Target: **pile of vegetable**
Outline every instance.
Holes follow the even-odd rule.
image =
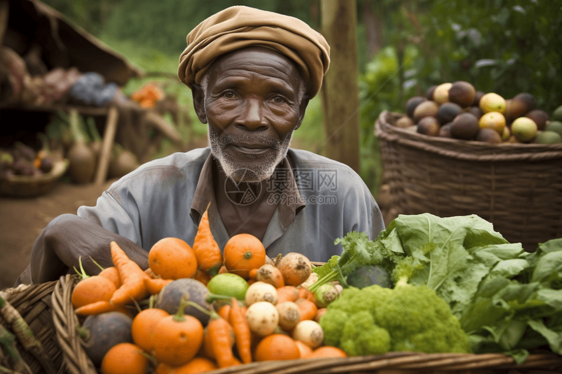
[[[8,179],[14,175],[21,175],[39,177],[42,175],[50,173],[54,165],[56,157],[51,153],[45,135],[41,133],[37,136],[42,140],[43,148],[37,152],[32,148],[20,142],[15,142],[13,147],[9,149],[0,149],[0,179]]]
[[[143,271],[135,262],[131,261],[117,243],[111,242],[111,252],[114,266],[103,269],[98,275],[88,276],[81,267],[75,271],[82,277],[72,292],[72,301],[76,314],[84,319],[80,332],[85,341],[85,350],[92,361],[104,374],[119,373],[144,373],[149,368],[161,373],[199,372],[245,364],[255,361],[282,360],[322,357],[347,357],[339,348],[323,345],[323,331],[318,321],[326,309],[303,284],[311,279],[312,265],[306,257],[297,253],[291,253],[273,262],[266,255],[262,242],[250,234],[235,235],[227,243],[222,254],[210,230],[207,212],[202,217],[193,246],[178,238],[165,238],[156,243],[149,252],[149,269]],[[331,284],[329,288],[334,290],[334,300],[342,288]]]
[[[295,253],[269,260],[261,241],[249,234],[234,235],[227,243],[222,253],[213,237],[205,211],[192,247],[179,238],[165,238],[156,243],[149,252],[149,269],[144,271],[112,241],[111,248],[114,267],[103,269],[99,275],[89,276],[77,269],[82,278],[73,291],[72,301],[78,315],[85,319],[81,328],[87,354],[102,373],[142,373],[151,368],[157,373],[202,372],[260,361],[323,357],[340,357],[382,354],[392,351],[410,351],[432,353],[473,353],[502,352],[512,355],[519,362],[524,362],[530,350],[547,348],[562,355],[562,238],[541,244],[535,253],[529,254],[518,244],[509,243],[487,222],[476,216],[440,218],[427,214],[397,217],[373,242],[363,233],[352,232],[335,242],[343,247],[342,256],[334,256],[325,265],[314,268],[305,256]]]
[[[493,230],[492,224],[474,215],[461,217],[440,218],[429,214],[416,215],[399,215],[375,241],[369,241],[365,234],[353,232],[336,241],[345,247],[341,256],[335,256],[324,266],[314,269],[320,279],[309,289],[313,291],[337,279],[343,286],[356,286],[344,290],[339,300],[329,305],[326,314],[320,322],[325,332],[325,342],[339,346],[350,355],[353,351],[362,352],[369,349],[381,353],[387,350],[411,350],[427,352],[460,351],[467,350],[457,326],[466,332],[473,353],[501,352],[509,354],[522,363],[532,349],[545,348],[562,355],[562,238],[539,245],[537,251],[531,254],[524,251],[521,245],[507,242],[501,235]],[[367,325],[379,331],[379,336],[386,335],[377,328],[384,328],[390,336],[389,345],[350,347],[348,341],[354,334],[341,329],[341,321],[353,314]],[[450,336],[456,336],[456,344],[442,345]],[[439,338],[434,334],[446,328],[448,333]],[[430,320],[433,330],[424,324]],[[450,308],[443,308],[443,300]]]

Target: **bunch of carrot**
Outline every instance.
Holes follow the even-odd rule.
[[[155,106],[156,101],[162,100],[165,96],[164,91],[153,83],[148,83],[132,94],[132,99],[140,103],[141,106],[145,108],[151,108]]]

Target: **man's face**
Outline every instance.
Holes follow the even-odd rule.
[[[275,52],[261,48],[248,48],[231,53],[221,57],[210,68],[205,92],[193,91],[196,111],[202,122],[209,124],[209,140],[213,154],[219,161],[226,174],[233,179],[254,182],[262,181],[270,177],[276,167],[286,155],[293,132],[301,123],[308,100],[304,99],[299,102],[300,75],[294,64],[287,58]]]

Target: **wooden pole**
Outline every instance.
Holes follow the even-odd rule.
[[[321,12],[322,32],[331,47],[330,57],[331,61],[330,68],[324,79],[322,91],[322,99],[326,140],[319,150],[324,149],[323,155],[346,164],[356,171],[359,172],[359,104],[358,73],[358,64],[356,34],[356,0],[321,0]]]
[[[106,179],[107,175],[108,167],[111,156],[111,151],[114,141],[119,116],[117,108],[115,106],[111,106],[107,118],[106,125],[103,137],[102,150],[101,149],[98,165],[98,167],[95,179],[95,184],[100,185],[104,183]]]

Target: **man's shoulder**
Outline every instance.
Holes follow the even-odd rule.
[[[152,180],[156,183],[161,183],[170,178],[175,178],[189,174],[200,172],[204,164],[210,153],[210,147],[196,149],[186,152],[178,152],[162,158],[150,161],[142,165],[132,172],[126,175],[111,185],[109,190],[113,190],[125,187],[132,184],[135,184],[141,180],[146,181]]]
[[[314,168],[330,168],[340,170],[350,171],[356,173],[349,166],[340,162],[331,159],[306,150],[296,149],[290,148],[289,153],[291,157],[294,162],[296,167],[301,168],[311,167]]]

